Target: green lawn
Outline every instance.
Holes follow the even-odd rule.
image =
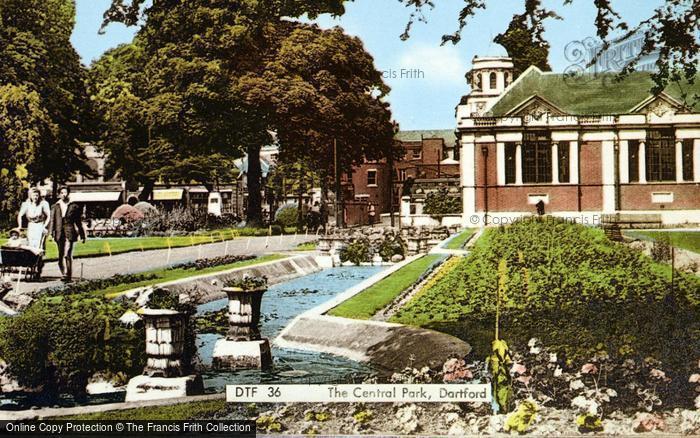
[[[645,239],[651,239],[655,240],[664,237],[670,238],[671,244],[676,247],[700,253],[700,232],[696,231],[670,231],[666,232],[662,231],[636,231],[626,231],[625,234],[631,237],[635,237]]]
[[[369,319],[378,311],[382,309],[392,302],[399,294],[415,283],[422,274],[434,263],[444,256],[440,255],[426,255],[403,267],[389,276],[334,308],[329,313],[330,315],[357,319]]]
[[[88,238],[85,244],[77,242],[74,248],[74,257],[78,258],[82,257],[103,256],[136,251],[184,247],[217,242],[251,236],[267,236],[268,229],[256,229],[246,228],[238,229],[234,228],[199,232],[188,236],[158,237],[136,237],[114,238]],[[49,239],[46,246],[47,253],[45,259],[50,261],[57,259],[57,248],[53,240]],[[294,233],[294,228],[286,228],[285,233]],[[0,245],[4,244],[7,239],[0,239]]]
[[[167,420],[185,420],[208,419],[216,418],[217,414],[224,414],[228,413],[227,402],[223,399],[219,400],[213,400],[192,402],[172,405],[147,407],[124,410],[59,417],[51,418],[55,420]]]
[[[146,286],[173,281],[185,278],[219,272],[235,268],[239,268],[287,258],[287,255],[277,254],[270,254],[252,259],[238,262],[199,270],[191,269],[163,269],[144,272],[143,274],[155,274],[158,278],[140,282],[117,285],[98,292],[112,298],[122,292],[136,288]]]
[[[295,249],[297,251],[311,251],[316,250],[317,246],[317,242],[308,242],[306,243],[302,243],[298,245]]]
[[[458,235],[449,241],[447,243],[444,248],[452,250],[457,250],[462,249],[465,244],[470,237],[476,232],[476,229],[468,228],[463,231]]]

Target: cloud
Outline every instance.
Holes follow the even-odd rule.
[[[397,69],[400,77],[401,69],[410,70],[417,69],[424,73],[425,81],[432,85],[441,86],[462,86],[466,83],[464,76],[468,69],[466,58],[455,46],[449,45],[441,46],[437,45],[418,44],[406,49],[404,53],[399,56]]]

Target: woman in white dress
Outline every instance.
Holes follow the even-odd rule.
[[[22,205],[18,217],[18,227],[22,227],[23,218],[26,218],[28,222],[27,231],[27,238],[29,246],[42,250],[42,239],[47,229],[50,217],[50,208],[48,202],[42,199],[38,188],[31,188],[29,191],[29,197]]]

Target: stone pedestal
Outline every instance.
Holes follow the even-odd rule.
[[[272,357],[269,343],[267,339],[263,339],[252,341],[231,341],[227,339],[220,339],[215,345],[213,355],[213,366],[218,369],[237,369],[266,368],[272,365]]]
[[[164,309],[144,309],[139,312],[143,318],[145,323],[147,360],[143,375],[132,378],[129,382],[127,388],[126,401],[136,401],[172,398],[203,393],[203,384],[200,376],[194,375],[184,376],[184,370],[189,368],[189,364],[183,363],[183,357],[185,341],[185,333],[186,315],[180,312]]]
[[[237,288],[223,288],[229,299],[228,312],[229,328],[226,338],[218,341],[215,345],[213,357],[213,367],[222,369],[266,368],[272,365],[272,359],[268,340],[261,337],[259,329],[261,301],[266,289],[248,290]]]
[[[180,377],[163,378],[161,377],[152,377],[144,375],[133,377],[128,383],[125,401],[127,402],[153,400],[184,397],[186,396],[203,394],[203,384],[201,376],[195,375]]]

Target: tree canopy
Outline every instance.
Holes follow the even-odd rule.
[[[74,3],[70,0],[0,0],[0,185],[4,189],[0,195],[0,221],[5,222],[9,214],[17,209],[22,189],[49,178],[58,183],[68,180],[77,170],[89,175],[90,170],[85,161],[80,141],[91,139],[91,110],[84,81],[87,75],[70,41],[75,16]]]
[[[273,143],[273,132],[281,145],[280,159],[291,161],[307,158],[327,169],[331,163],[333,138],[344,144],[343,167],[358,162],[364,157],[381,157],[394,134],[388,106],[383,100],[388,90],[360,41],[346,36],[338,29],[323,31],[317,27],[291,21],[283,17],[316,16],[321,13],[342,14],[343,0],[330,0],[306,2],[288,0],[193,2],[161,1],[148,6],[141,0],[126,3],[116,0],[105,14],[105,23],[116,21],[131,25],[145,19],[137,38],[143,57],[139,84],[141,101],[146,102],[142,115],[137,116],[148,128],[147,148],[159,163],[149,163],[151,178],[157,169],[158,177],[202,179],[210,176],[219,159],[229,159],[248,153],[248,219],[252,224],[261,220],[261,172],[259,168],[260,147]]]
[[[597,12],[595,22],[598,37],[604,42],[602,50],[606,49],[611,43],[624,41],[635,35],[643,34],[644,42],[642,49],[635,59],[628,64],[621,74],[627,74],[634,70],[643,58],[658,51],[657,70],[653,75],[655,85],[652,91],[658,94],[671,82],[683,79],[693,83],[697,74],[700,61],[700,21],[700,0],[666,0],[647,18],[634,25],[627,24],[613,7],[612,0],[592,0]],[[463,0],[464,4],[457,17],[457,28],[454,33],[443,35],[442,44],[450,42],[456,44],[461,40],[461,33],[478,12],[489,7],[486,0]],[[436,0],[399,0],[407,7],[413,9],[402,38],[408,38],[413,24],[416,20],[426,21],[425,10],[435,8]],[[526,9],[543,10],[540,6],[541,0],[525,0]],[[533,17],[540,22],[551,15],[541,15]],[[569,5],[576,1],[581,2],[585,0],[564,0],[564,5]]]

